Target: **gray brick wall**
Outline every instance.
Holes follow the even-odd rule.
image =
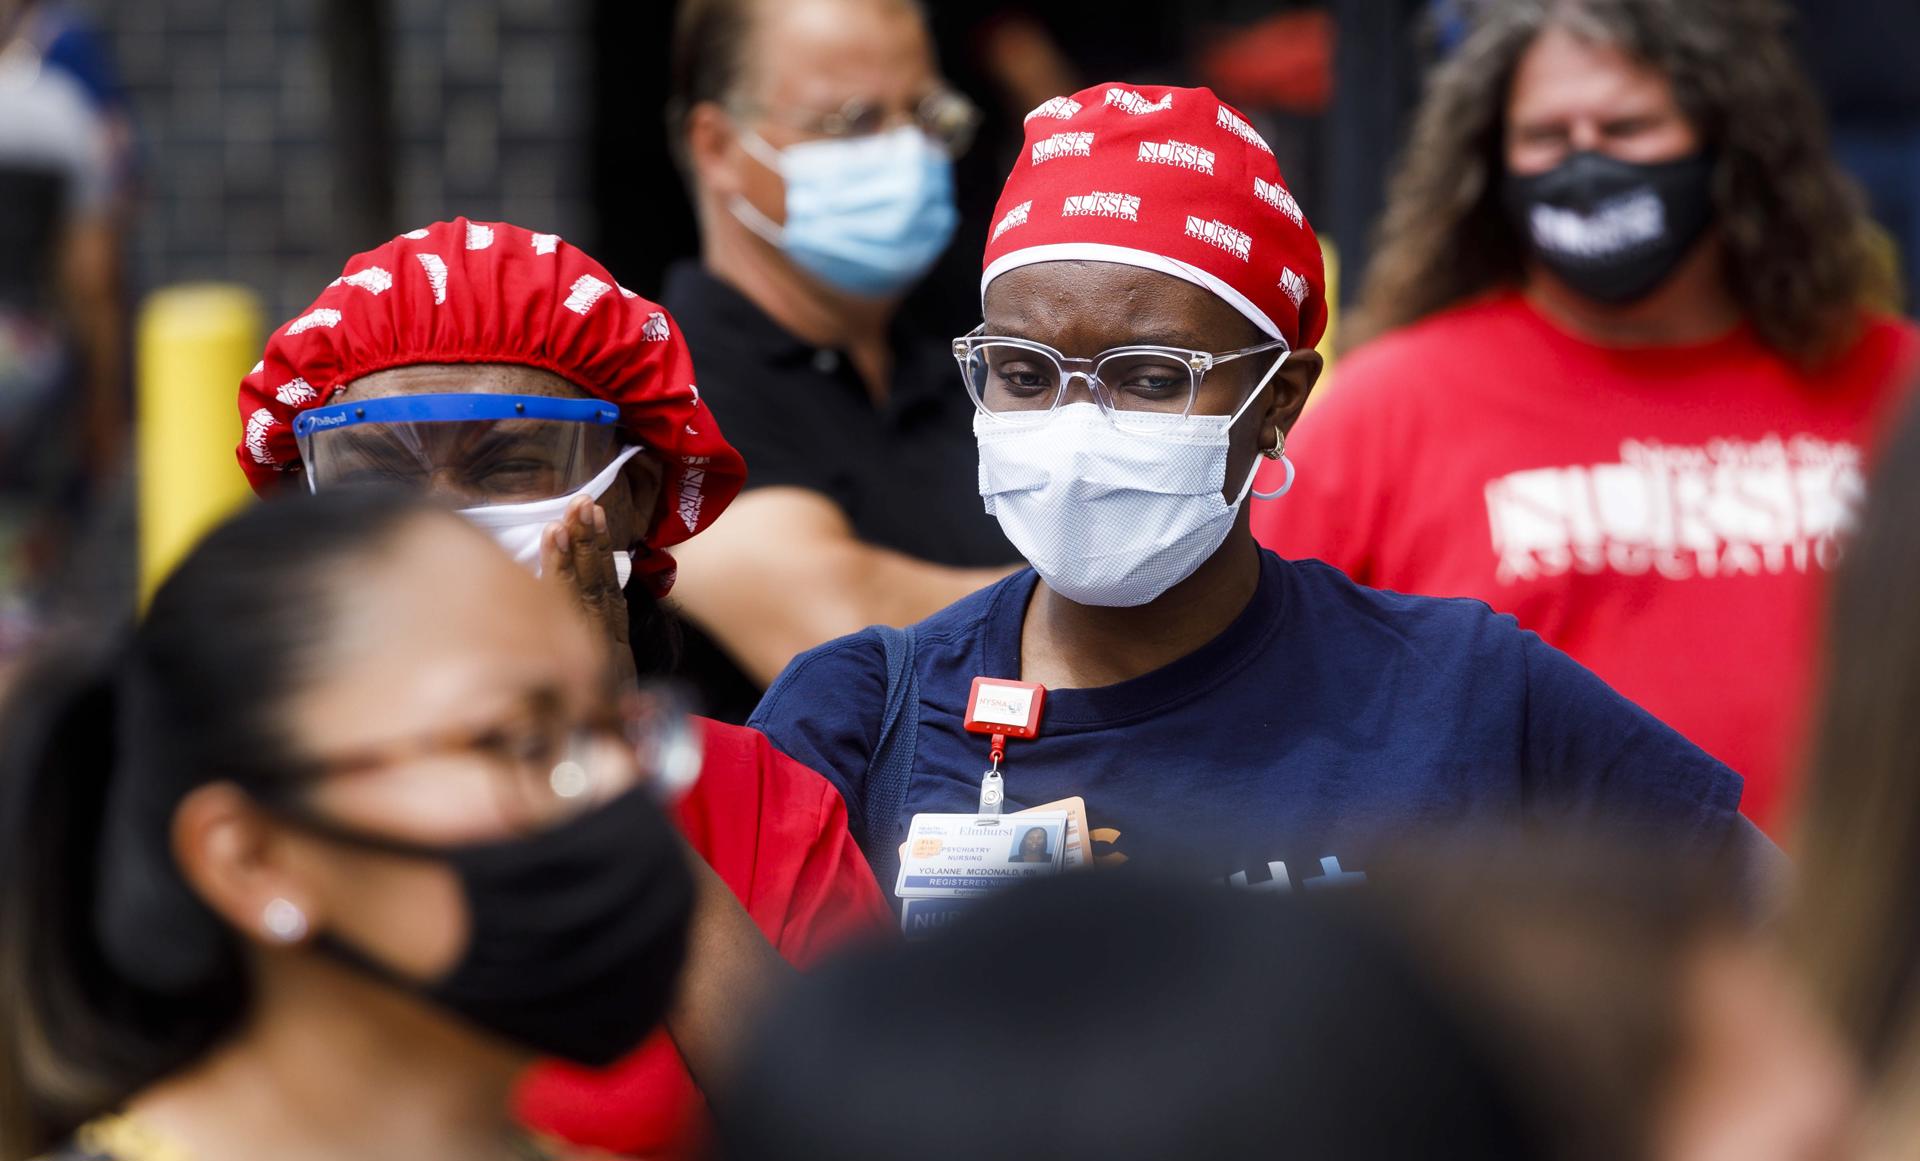
[[[348,254],[386,239],[341,237],[336,221],[341,185],[329,116],[334,100],[319,33],[321,0],[79,0],[104,33],[129,86],[141,143],[142,193],[134,247],[136,281],[143,288],[192,279],[233,280],[257,289],[276,320],[297,312],[336,274]],[[389,0],[397,197],[394,232],[456,214],[505,219],[587,241],[587,0]]]

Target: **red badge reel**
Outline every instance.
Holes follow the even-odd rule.
[[[991,735],[990,766],[983,776],[978,813],[998,816],[1004,797],[1001,769],[1007,738],[1033,739],[1038,736],[1046,692],[1045,686],[1035,683],[977,676],[973,681],[964,721],[966,731]]]

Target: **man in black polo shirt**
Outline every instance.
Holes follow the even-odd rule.
[[[973,322],[956,318],[943,333],[915,330],[898,317],[899,301],[944,249],[955,223],[950,158],[967,144],[977,113],[939,77],[922,15],[909,0],[688,0],[676,31],[672,117],[677,154],[693,188],[701,229],[701,262],[671,269],[663,297],[694,349],[701,394],[749,464],[748,492],[697,542],[679,550],[684,610],[695,625],[686,666],[716,716],[741,716],[792,655],[873,623],[903,625],[920,619],[1006,573],[1018,558],[979,498],[971,407],[951,359],[950,340]]]

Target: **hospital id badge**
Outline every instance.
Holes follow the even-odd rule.
[[[1048,876],[1060,870],[1067,841],[1068,815],[1059,813],[1012,816],[984,816],[976,814],[919,814],[912,819],[894,892],[898,898],[957,898],[976,897],[1017,882]]]

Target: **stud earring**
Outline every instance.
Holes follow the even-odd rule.
[[[263,924],[269,937],[277,943],[290,944],[297,942],[306,935],[308,928],[306,916],[298,906],[283,897],[276,897],[266,905],[263,915]]]

